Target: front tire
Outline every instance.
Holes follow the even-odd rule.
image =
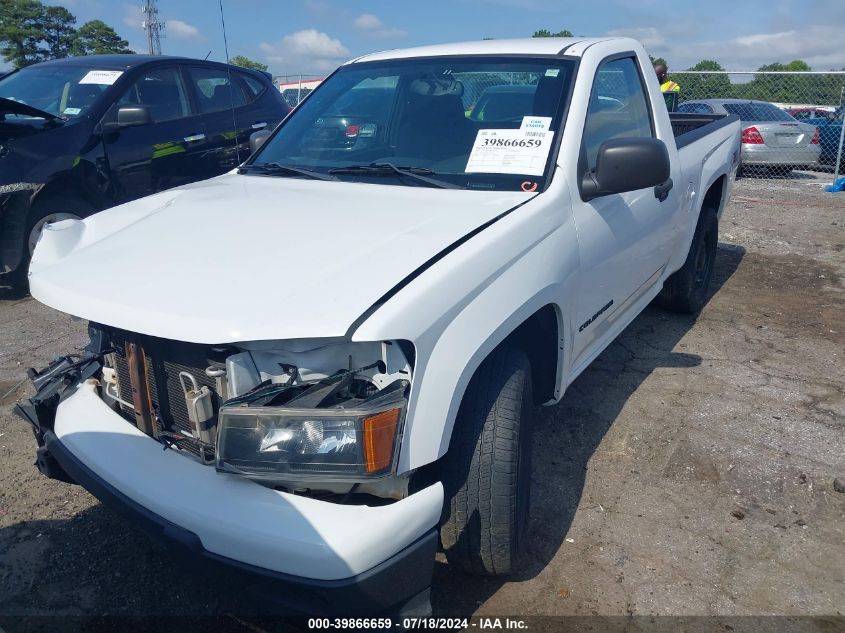
[[[707,300],[707,295],[715,264],[718,236],[718,220],[715,210],[709,207],[703,207],[701,212],[686,261],[682,267],[667,279],[658,297],[661,306],[670,311],[691,314],[696,314],[701,311]]]
[[[490,576],[506,575],[515,569],[525,546],[530,503],[532,386],[529,360],[521,350],[504,346],[494,351],[481,365],[470,382],[458,412],[451,444],[445,460],[443,481],[446,492],[445,520],[441,527],[441,541],[449,562],[472,574]]]

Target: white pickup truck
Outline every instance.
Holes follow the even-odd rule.
[[[30,270],[31,295],[48,306],[90,321],[91,344],[31,375],[38,393],[17,410],[32,425],[39,445],[37,464],[46,475],[80,484],[154,532],[206,559],[269,582],[278,599],[302,611],[344,613],[425,612],[435,555],[441,546],[450,563],[471,573],[497,575],[515,570],[528,537],[531,408],[558,402],[573,379],[654,299],[670,310],[694,313],[703,308],[716,254],[718,221],[731,192],[741,148],[737,117],[668,114],[644,47],[631,39],[546,38],[441,45],[365,55],[340,67],[295,110],[234,173],[167,191],[78,220],[49,224],[35,251]]]

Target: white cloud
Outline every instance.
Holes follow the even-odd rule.
[[[166,32],[169,34],[177,38],[182,39],[199,41],[205,39],[197,27],[177,19],[169,19],[165,21]]]
[[[351,56],[347,47],[343,45],[341,41],[315,29],[307,29],[287,35],[277,44],[272,44],[265,42],[259,44],[260,50],[265,53],[267,61],[277,67],[281,66],[285,72],[297,73],[324,72],[334,69],[343,61]]]
[[[317,16],[323,17],[335,13],[336,11],[330,4],[322,0],[306,0],[305,3],[306,10]]]
[[[281,45],[295,55],[310,56],[321,58],[337,59],[349,56],[349,50],[337,39],[315,29],[306,29],[284,37]]]
[[[705,46],[711,46],[713,51],[718,51],[718,58],[728,60],[733,68],[740,64],[742,69],[755,69],[764,64],[774,62],[788,62],[795,59],[802,59],[816,70],[825,70],[845,67],[845,50],[841,44],[845,38],[845,25],[834,23],[824,25],[814,25],[804,26],[799,30],[791,30],[772,33],[760,33],[741,36],[724,42],[697,44],[693,50],[699,50]]]
[[[143,22],[144,18],[139,6],[127,4],[123,4],[124,14],[122,21],[125,25],[133,29],[139,30],[143,30]]]
[[[365,32],[374,37],[387,39],[404,37],[408,33],[402,29],[386,27],[380,18],[373,14],[365,13],[358,16],[353,23],[355,27]]]
[[[363,29],[379,29],[383,27],[382,21],[375,14],[363,13],[353,21],[356,28]]]
[[[729,70],[755,70],[765,64],[776,62],[786,63],[795,59],[802,59],[816,70],[826,70],[845,67],[845,51],[840,44],[845,38],[845,25],[839,23],[803,25],[800,29],[767,32],[749,33],[723,40],[695,41],[695,28],[687,24],[668,25],[665,29],[648,26],[611,30],[607,34],[613,36],[629,36],[641,41],[651,55],[666,57],[672,69],[678,70],[690,67],[702,59],[713,59]]]
[[[652,49],[657,49],[665,46],[666,42],[665,36],[663,32],[655,27],[634,27],[630,28],[625,28],[608,31],[606,35],[613,37],[631,37],[641,42],[646,49],[652,52]]]

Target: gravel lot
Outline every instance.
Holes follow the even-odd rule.
[[[834,477],[845,478],[845,194],[823,193],[820,181],[799,177],[788,180],[740,180],[723,220],[713,296],[697,320],[648,308],[572,387],[558,406],[541,410],[536,426],[529,561],[522,574],[505,582],[464,577],[438,558],[433,591],[434,614],[725,615],[798,614],[845,615],[845,495],[833,490]],[[0,561],[0,622],[9,631],[31,628],[37,620],[10,616],[106,614],[115,615],[236,613],[249,601],[222,578],[195,575],[80,488],[42,478],[32,464],[35,444],[29,429],[12,414],[12,403],[28,393],[26,386],[15,388],[29,366],[42,366],[52,357],[85,344],[84,326],[32,300],[0,298]]]

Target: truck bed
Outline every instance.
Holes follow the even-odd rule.
[[[708,114],[698,114],[670,112],[669,115],[676,144],[679,149],[739,119],[736,115]]]

